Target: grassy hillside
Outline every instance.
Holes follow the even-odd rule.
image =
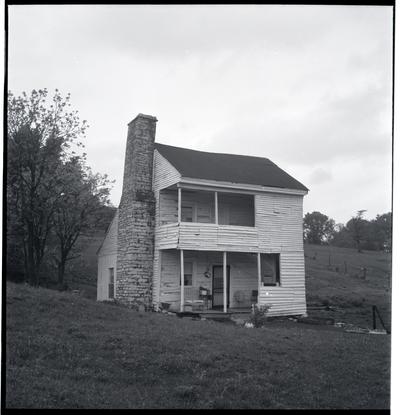
[[[140,313],[126,308],[100,303],[72,294],[8,283],[6,323],[6,406],[16,408],[302,408],[389,408],[390,336],[347,333],[323,326],[316,330],[312,326],[293,323],[284,326],[274,322],[262,329],[248,329],[216,322],[181,319],[174,316],[152,313]]]
[[[391,263],[391,254],[373,251],[365,251],[359,254],[356,249],[318,246],[305,244],[306,289],[307,303],[310,315],[317,314],[332,317],[337,321],[347,322],[372,328],[372,305],[376,305],[386,325],[390,327]],[[330,305],[334,310],[326,311],[320,310],[312,312],[312,306]],[[366,279],[364,279],[364,272],[361,268],[366,268]]]

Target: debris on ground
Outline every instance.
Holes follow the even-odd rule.
[[[334,325],[335,322],[333,318],[323,317],[301,317],[296,321],[303,323],[317,325]]]

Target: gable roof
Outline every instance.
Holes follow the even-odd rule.
[[[308,191],[306,187],[283,170],[267,158],[230,154],[205,152],[155,143],[155,147],[160,153],[164,157],[178,170],[183,177],[202,179],[244,184],[249,184]]]

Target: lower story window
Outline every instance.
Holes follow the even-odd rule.
[[[193,264],[194,263],[185,261],[184,264],[184,286],[192,286],[193,274]],[[181,278],[180,280],[180,286],[181,284]]]
[[[261,254],[261,278],[263,286],[273,286],[280,285],[280,254]]]
[[[109,290],[108,295],[110,299],[113,299],[114,297],[114,268],[109,268],[109,281],[108,288]]]

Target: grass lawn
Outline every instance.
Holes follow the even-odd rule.
[[[126,308],[100,303],[72,294],[8,283],[7,291],[6,350],[6,407],[11,408],[352,408],[389,408],[390,336],[357,334],[331,330],[315,330],[308,325],[294,324],[290,327],[274,323],[262,329],[251,329],[208,321],[198,321],[154,313],[139,313]]]

